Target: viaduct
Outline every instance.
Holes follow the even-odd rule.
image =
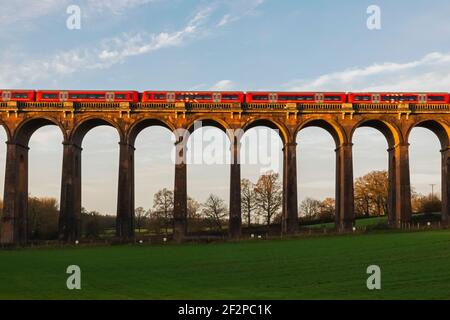
[[[226,132],[239,129],[245,131],[256,126],[266,126],[277,130],[283,142],[283,232],[287,234],[296,233],[298,226],[296,135],[304,128],[314,126],[321,127],[330,133],[336,143],[336,226],[343,231],[351,229],[354,221],[352,137],[357,127],[371,127],[380,131],[386,138],[389,148],[389,180],[388,219],[392,225],[402,229],[411,222],[411,194],[408,149],[409,134],[414,127],[424,127],[435,133],[441,142],[442,165],[442,224],[447,226],[449,217],[450,179],[450,104],[349,104],[325,104],[269,103],[265,104],[213,103],[124,103],[111,102],[89,103],[57,102],[53,103],[0,101],[0,122],[7,134],[7,148],[3,214],[1,220],[1,244],[27,244],[28,159],[29,141],[33,133],[42,126],[55,125],[59,127],[64,138],[63,162],[61,184],[59,235],[61,241],[70,242],[80,238],[82,141],[87,132],[96,126],[107,125],[116,129],[120,138],[120,151],[116,235],[125,241],[134,239],[134,140],[144,128],[155,125],[164,126],[175,133],[177,152],[181,160],[175,164],[174,199],[174,240],[182,241],[187,229],[187,166],[184,160],[186,136],[183,132],[192,132],[196,121],[202,121],[203,125],[214,126]],[[240,165],[238,160],[240,149],[239,135],[227,135],[231,140],[229,235],[233,239],[239,238],[241,233]]]

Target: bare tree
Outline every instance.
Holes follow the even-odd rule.
[[[308,197],[303,200],[300,205],[300,213],[304,216],[311,219],[319,215],[322,203],[318,200]]]
[[[265,218],[267,226],[269,226],[272,220],[272,218],[278,214],[282,204],[282,188],[281,184],[279,180],[279,174],[272,171],[268,171],[260,177],[255,187],[256,198],[257,202],[258,213]]]
[[[250,180],[246,179],[241,179],[241,208],[243,216],[247,219],[247,226],[250,228],[252,215],[257,208],[257,201],[256,197],[255,186]]]
[[[199,231],[201,228],[201,213],[200,209],[201,207],[200,203],[191,197],[187,197],[187,213],[188,225],[189,231]]]
[[[138,233],[141,233],[141,229],[145,223],[145,221],[149,214],[148,210],[147,212],[143,207],[139,207],[135,209],[135,223],[137,230],[138,228]]]
[[[173,219],[173,215],[174,201],[173,191],[172,191],[165,188],[158,191],[154,196],[154,202],[153,207],[155,211],[156,216],[163,220],[165,227],[165,232],[167,236],[168,232],[168,228],[170,224]]]
[[[224,200],[214,194],[210,194],[206,201],[203,205],[202,213],[209,221],[213,227],[218,231],[222,231],[222,224],[227,216],[228,211],[226,206]]]

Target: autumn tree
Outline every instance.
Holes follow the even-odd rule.
[[[318,218],[322,220],[332,220],[335,216],[335,199],[333,198],[326,198],[321,202],[320,207]]]
[[[373,171],[365,175],[356,179],[354,185],[355,211],[361,215],[367,216],[374,215],[381,216],[387,214],[388,208],[388,171]]]
[[[227,216],[227,208],[223,199],[213,194],[210,194],[206,201],[202,206],[203,207],[202,212],[205,218],[209,221],[211,226],[217,231],[222,232],[222,225]]]
[[[273,218],[278,214],[282,204],[282,188],[281,184],[279,180],[279,174],[272,171],[268,171],[260,177],[254,189],[256,197],[257,205],[256,203],[258,215],[259,214],[265,219],[267,226],[269,226]]]
[[[173,220],[174,196],[172,191],[165,188],[158,191],[154,196],[154,203],[153,205],[155,217],[162,220],[165,227],[165,231],[167,236],[169,226]]]
[[[247,226],[250,227],[251,223],[252,216],[257,208],[257,201],[256,197],[255,186],[250,180],[246,179],[241,179],[241,206],[242,214],[247,221]]]

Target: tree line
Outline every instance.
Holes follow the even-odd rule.
[[[241,179],[241,207],[243,228],[249,228],[255,226],[268,226],[280,224],[282,217],[281,213],[283,196],[281,179],[278,173],[269,171],[260,176],[255,183],[247,179]],[[388,214],[388,171],[373,171],[355,180],[354,185],[355,213],[357,217],[384,216]],[[154,194],[152,207],[147,209],[141,207],[135,208],[135,229],[138,234],[168,235],[172,233],[173,226],[174,195],[172,190],[165,188]],[[227,233],[228,208],[226,202],[216,194],[210,194],[203,204],[188,196],[187,207],[188,232],[193,233],[199,232]],[[28,230],[30,239],[58,239],[58,221],[59,211],[57,199],[51,198],[29,197],[28,210]],[[332,222],[335,218],[335,201],[332,197],[319,200],[308,197],[301,202],[298,209],[298,213],[301,223]],[[89,211],[82,207],[81,218],[83,236],[87,238],[97,238],[101,236],[113,236],[115,231],[115,216],[109,215],[103,215],[96,211]],[[441,212],[441,202],[438,196],[433,194],[427,195],[419,194],[412,190],[412,205],[413,213],[424,213]],[[3,206],[0,199],[0,211]]]

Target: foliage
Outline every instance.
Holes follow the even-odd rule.
[[[28,202],[28,226],[29,238],[32,240],[53,240],[58,238],[58,227],[59,211],[57,199],[42,197],[43,198],[35,197],[29,197]]]
[[[356,179],[354,185],[355,214],[361,216],[379,216],[386,215],[388,211],[387,205],[388,203],[388,171],[373,171],[365,175]]]

